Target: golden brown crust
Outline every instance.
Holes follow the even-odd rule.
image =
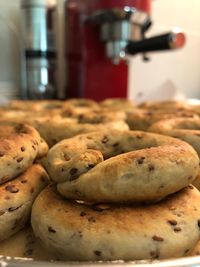
[[[11,110],[15,110],[34,111],[36,112],[41,111],[54,109],[63,107],[65,102],[64,101],[54,100],[13,100],[9,102],[8,108]]]
[[[70,138],[77,135],[85,133],[92,132],[105,129],[117,129],[128,130],[129,128],[127,124],[122,120],[118,121],[113,121],[102,123],[81,123],[75,120],[66,118],[54,119],[47,118],[49,119],[35,119],[31,124],[39,131],[41,135],[46,141],[50,147],[63,140],[64,139]]]
[[[190,109],[191,105],[184,101],[170,100],[166,100],[162,101],[158,101],[146,102],[142,103],[137,107],[142,108],[156,110],[174,110],[179,111],[183,110]]]
[[[39,236],[46,246],[59,253],[62,258],[66,260],[115,260],[120,259],[129,260],[133,260],[155,258],[160,259],[184,256],[197,242],[199,238],[200,214],[199,206],[200,194],[194,187],[190,186],[189,187],[169,197],[157,204],[136,206],[110,205],[96,205],[88,206],[71,201],[62,199],[56,191],[54,187],[48,187],[41,193],[33,205],[32,214],[32,225],[36,236]]]
[[[51,148],[47,156],[46,168],[54,182],[58,183],[58,191],[64,196],[68,198],[77,199],[94,202],[123,202],[146,201],[156,201],[164,197],[181,189],[191,183],[195,178],[199,169],[199,160],[198,156],[192,147],[186,143],[180,140],[150,133],[135,131],[104,130],[92,133],[80,135],[70,139],[64,140]]]
[[[153,132],[161,134],[178,138],[187,142],[194,147],[194,148],[197,152],[199,156],[200,154],[200,120],[199,116],[194,118],[177,118],[165,120],[160,121],[152,125],[148,130],[149,132]]]
[[[109,98],[100,102],[100,105],[102,109],[113,110],[121,110],[125,111],[132,110],[135,106],[134,102],[131,100],[124,98]]]
[[[13,114],[9,117],[7,117],[0,119],[0,124],[4,122],[10,123],[15,122],[28,124],[34,127],[40,134],[48,144],[50,147],[54,145],[61,140],[69,138],[75,136],[79,134],[91,132],[104,129],[115,129],[128,130],[129,128],[125,121],[126,117],[124,112],[99,112],[95,111],[79,112],[73,108],[73,114],[71,114],[70,117],[64,117],[70,114],[65,114],[66,109],[59,113],[54,114],[50,113],[51,114],[44,113],[43,115],[40,113],[34,115],[30,113],[24,114],[19,114],[19,116]]]
[[[177,111],[171,110],[159,109],[161,110],[153,109],[142,109],[136,108],[132,110],[127,112],[127,116],[126,121],[129,126],[131,130],[142,130],[147,131],[148,129],[152,124],[157,122],[161,120],[170,119],[174,118],[175,113],[176,114],[176,118],[180,117],[189,118],[197,117],[197,115],[192,111],[186,110]]]
[[[27,125],[7,122],[1,122],[0,125],[0,184],[12,179],[26,170],[36,159],[41,157],[47,154],[48,147],[44,140],[40,136],[38,132],[32,127]]]
[[[48,176],[45,170],[39,165],[33,165],[27,170],[17,178],[2,185],[0,185],[0,241],[5,239],[17,232],[24,227],[28,220],[31,210],[32,205],[34,200],[43,188],[47,185],[49,181]]]

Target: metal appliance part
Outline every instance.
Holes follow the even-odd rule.
[[[56,1],[54,0],[49,1],[45,0],[22,0],[21,3],[22,25],[22,44],[23,48],[22,55],[22,99],[28,99],[26,98],[32,99],[55,98],[57,89],[56,86],[56,56],[55,39],[53,29],[53,14],[55,10]]]
[[[146,39],[145,36],[145,32],[148,30],[152,23],[149,14],[132,7],[126,6],[122,8],[116,8],[101,10],[95,12],[90,16],[88,20],[92,23],[99,25],[100,29],[100,40],[105,43],[106,53],[107,57],[113,60],[113,63],[119,63],[121,59],[127,60],[129,56],[138,53],[157,51],[179,48],[184,46],[185,40],[185,35],[181,32],[177,33],[173,32],[170,32],[166,34]]]

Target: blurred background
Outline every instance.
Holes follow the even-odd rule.
[[[175,27],[181,27],[186,34],[187,40],[186,45],[181,50],[161,52],[148,53],[149,61],[144,63],[141,55],[137,55],[132,58],[130,63],[128,85],[128,97],[138,102],[146,100],[158,100],[172,98],[200,98],[200,15],[199,17],[200,4],[200,0],[154,0],[152,7],[152,16],[153,25],[148,32],[148,35],[158,34],[164,32],[169,31]],[[1,97],[9,98],[16,98],[20,96],[21,80],[21,21],[20,0],[8,1],[0,0],[0,93]],[[58,63],[59,86],[62,88],[67,81],[67,76],[65,68],[64,51],[64,37],[63,0],[57,0],[57,9],[56,13],[57,19],[56,34],[56,43],[59,48]]]

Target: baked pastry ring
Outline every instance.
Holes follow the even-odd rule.
[[[133,110],[131,109],[135,108],[135,104],[132,100],[124,98],[109,98],[104,100],[99,103],[101,108],[103,109],[110,110],[117,110],[124,111]]]
[[[49,181],[48,176],[45,170],[38,164],[34,164],[27,170],[22,174],[13,180],[6,183],[0,185],[0,240],[3,240],[11,236],[23,228],[26,224],[29,218],[33,202],[42,189],[47,185]]]
[[[40,158],[46,155],[48,151],[48,147],[45,141],[41,137],[37,131],[32,127],[27,125],[8,122],[0,122],[0,183],[3,183],[7,181],[12,179],[23,172],[29,167],[31,166],[35,159]]]
[[[183,188],[192,182],[197,175],[199,168],[199,159],[197,154],[193,148],[187,143],[177,139],[156,134],[136,131],[104,130],[102,131],[79,135],[73,138],[67,139],[60,142],[50,149],[47,156],[46,167],[51,178],[54,182],[58,183],[57,188],[60,193],[67,198],[84,200],[94,202],[123,202],[146,201],[156,201]]]
[[[85,123],[81,123],[78,121],[74,119],[66,118],[59,118],[61,119],[55,118],[56,119],[50,118],[39,118],[30,122],[38,131],[40,134],[48,144],[51,147],[60,141],[64,139],[70,138],[80,134],[85,133],[92,132],[105,129],[117,129],[128,130],[129,128],[125,121],[122,120],[118,121],[111,121],[103,123],[104,122]]]
[[[156,204],[137,206],[132,205],[126,206],[116,204],[102,205],[86,205],[63,199],[56,191],[55,187],[49,186],[40,193],[33,205],[31,219],[34,232],[37,237],[41,239],[45,246],[49,249],[53,250],[61,259],[68,260],[84,261],[93,260],[129,260],[152,259],[174,258],[186,255],[195,245],[199,239],[200,213],[199,205],[200,201],[200,192],[190,185],[190,186],[177,193],[170,196]]]
[[[139,108],[142,108],[154,110],[171,110],[181,111],[189,109],[190,110],[191,105],[188,103],[184,101],[170,100],[162,100],[164,101],[160,101],[144,102],[138,105]]]
[[[191,118],[197,116],[193,111],[185,110],[178,111],[161,109],[162,110],[152,109],[142,109],[136,108],[126,113],[126,121],[129,126],[130,130],[138,130],[147,131],[150,126],[158,121],[166,119],[170,119],[174,118],[174,114],[176,114],[176,118],[179,117],[187,117]]]
[[[169,136],[172,136],[183,140],[187,142],[194,147],[200,157],[200,120],[199,116],[194,118],[177,118],[165,120],[160,121],[152,125],[148,130],[148,131],[157,133]]]
[[[7,107],[9,110],[34,111],[36,112],[55,109],[61,108],[63,107],[65,103],[64,101],[56,100],[11,100],[8,106]]]
[[[84,114],[79,114],[78,118],[63,118],[59,115],[45,116],[32,117],[27,119],[27,117],[7,118],[0,119],[0,125],[1,121],[9,123],[15,122],[16,123],[25,123],[30,125],[36,129],[44,140],[47,142],[50,147],[54,145],[60,141],[64,139],[70,138],[79,134],[91,132],[104,129],[115,129],[128,130],[129,128],[128,124],[125,121],[125,114],[122,112],[116,112],[115,118],[113,112],[108,112],[108,114],[105,114],[88,112]]]

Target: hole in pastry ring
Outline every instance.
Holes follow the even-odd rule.
[[[48,147],[44,140],[40,136],[38,132],[32,127],[28,125],[15,123],[11,122],[1,121],[0,124],[0,184],[10,180],[23,172],[32,165],[36,158],[40,158],[45,155],[46,155],[48,151]]]
[[[187,142],[194,147],[200,157],[200,120],[199,116],[194,118],[177,118],[159,121],[159,122],[153,124],[148,130],[148,131],[174,137],[181,139]]]
[[[30,168],[13,180],[0,185],[0,196],[1,194],[0,203],[0,241],[5,239],[17,232],[25,226],[29,219],[33,202],[42,189],[47,185],[49,181],[48,176],[45,170],[38,164],[33,164]]]
[[[136,131],[125,131],[109,130],[80,135],[69,139],[64,140],[51,148],[47,156],[46,167],[50,176],[54,182],[58,183],[57,188],[62,195],[68,198],[75,199],[79,199],[91,202],[123,202],[146,201],[156,201],[163,198],[167,195],[177,191],[191,183],[197,175],[199,167],[199,159],[197,154],[193,148],[187,143],[177,139],[165,136],[155,134]]]
[[[192,249],[199,239],[200,212],[199,208],[200,194],[194,187],[190,186],[156,204],[146,205],[125,205],[111,204],[89,205],[79,204],[73,201],[63,199],[56,191],[54,187],[48,187],[44,189],[33,204],[31,220],[33,229],[36,236],[40,238],[45,245],[57,254],[64,260],[88,261],[107,260],[128,260],[153,259],[174,258],[184,256]]]

